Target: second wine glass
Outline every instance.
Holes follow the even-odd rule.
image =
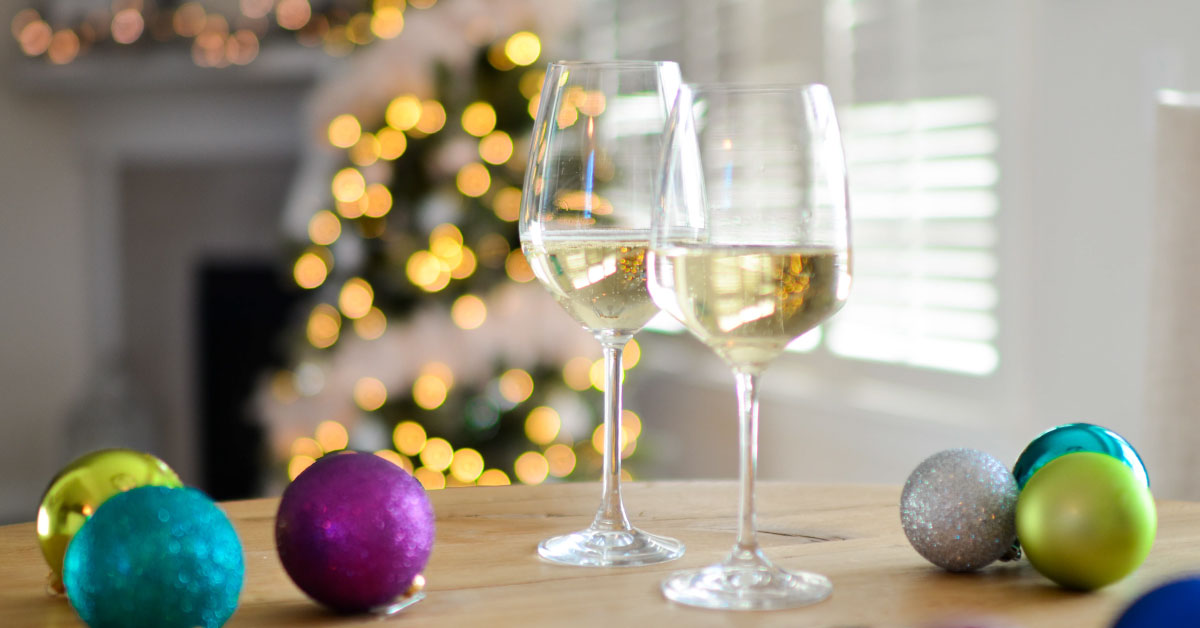
[[[620,494],[622,387],[622,351],[630,339],[659,311],[648,294],[645,265],[652,205],[667,111],[680,83],[679,66],[669,62],[618,61],[614,62],[562,62],[549,64],[534,129],[522,200],[520,232],[522,247],[537,277],[569,314],[596,337],[603,347],[605,375],[603,478],[602,502],[590,528],[545,540],[539,545],[538,554],[549,561],[572,565],[605,567],[647,565],[681,557],[685,547],[675,539],[649,534],[630,526]]]
[[[654,215],[648,281],[654,300],[727,363],[735,374],[739,412],[741,494],[737,542],[725,561],[702,569],[675,573],[661,585],[666,598],[689,605],[720,609],[761,610],[792,607],[821,601],[831,594],[832,583],[820,574],[787,571],[769,562],[756,541],[754,487],[757,458],[758,378],[789,343],[841,308],[850,288],[850,255],[845,163],[830,94],[822,85],[788,87],[684,86],[680,91],[668,125],[658,209]]]

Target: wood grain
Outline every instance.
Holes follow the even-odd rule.
[[[689,546],[683,559],[663,565],[628,569],[571,568],[544,563],[533,552],[541,538],[586,526],[599,502],[599,487],[593,484],[462,488],[430,492],[438,516],[437,541],[426,573],[428,598],[388,619],[331,614],[305,598],[284,573],[274,551],[273,528],[276,499],[224,503],[243,541],[247,558],[246,580],[239,609],[227,627],[291,627],[381,624],[409,627],[512,626],[631,627],[654,626],[924,627],[955,618],[986,619],[1023,628],[1109,626],[1122,608],[1141,592],[1172,576],[1200,569],[1200,503],[1159,502],[1159,537],[1149,559],[1135,575],[1100,591],[1085,594],[1064,591],[1036,573],[1026,561],[993,566],[978,574],[950,575],[926,563],[908,545],[898,520],[899,487],[764,483],[758,488],[760,539],[768,555],[784,567],[815,571],[831,577],[835,594],[819,605],[793,610],[744,613],[706,611],[678,606],[662,599],[658,582],[674,569],[700,566],[720,560],[733,542],[736,486],[729,482],[632,483],[622,487],[631,519],[646,530],[678,537]],[[45,570],[31,523],[0,527],[0,624],[6,628],[82,626],[64,598],[48,597],[44,591]]]

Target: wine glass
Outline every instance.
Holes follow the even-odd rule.
[[[682,86],[668,122],[658,206],[653,217],[648,281],[653,300],[730,365],[735,377],[740,419],[740,496],[738,537],[732,552],[723,562],[702,569],[673,573],[661,585],[667,599],[689,605],[721,609],[760,610],[792,607],[822,601],[833,591],[830,581],[819,574],[786,571],[770,563],[757,545],[754,498],[757,446],[759,376],[790,342],[836,312],[847,298],[851,277],[845,161],[830,94],[823,85],[763,87],[725,86]]]
[[[679,67],[671,62],[617,61],[609,62],[556,62],[548,67],[534,128],[519,222],[522,247],[537,277],[563,308],[602,344],[605,368],[603,482],[602,504],[589,528],[542,541],[537,553],[549,561],[571,565],[604,567],[647,565],[681,557],[685,547],[675,539],[648,534],[629,525],[620,494],[622,387],[622,353],[627,342],[659,311],[647,292],[645,261],[666,116],[680,84]]]

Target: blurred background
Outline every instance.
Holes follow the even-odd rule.
[[[692,81],[825,82],[838,102],[850,167],[856,280],[849,306],[800,342],[764,377],[760,468],[765,479],[899,484],[924,457],[949,446],[976,447],[1010,462],[1038,432],[1061,423],[1087,420],[1119,431],[1143,453],[1159,497],[1200,497],[1194,464],[1200,337],[1192,328],[1196,174],[1200,171],[1200,117],[1191,90],[1200,90],[1200,6],[1189,0],[996,2],[981,0],[13,0],[0,10],[12,33],[0,33],[0,282],[4,296],[0,314],[0,522],[29,520],[51,475],[74,456],[102,446],[150,450],[219,500],[271,494],[323,453],[347,447],[374,451],[409,469],[428,487],[597,479],[599,350],[538,287],[519,252],[514,221],[544,64],[558,58],[672,58]],[[626,465],[633,480],[735,476],[733,379],[713,354],[660,320],[627,355]],[[561,126],[594,104],[582,92],[556,120]]]

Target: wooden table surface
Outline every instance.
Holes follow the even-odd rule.
[[[308,600],[285,576],[274,549],[273,524],[277,500],[263,499],[223,504],[241,536],[246,554],[246,577],[239,608],[226,627],[282,627],[374,625],[461,627],[474,626],[669,627],[674,626],[925,627],[956,618],[986,619],[998,626],[1108,627],[1123,607],[1143,591],[1172,576],[1200,569],[1200,503],[1160,501],[1158,541],[1145,564],[1131,577],[1094,593],[1065,592],[1035,572],[1027,562],[994,565],[978,574],[947,574],[922,560],[905,540],[898,518],[899,487],[762,483],[758,489],[760,540],[768,555],[784,567],[822,572],[834,582],[834,596],[818,605],[785,611],[721,612],[680,607],[663,599],[657,585],[668,572],[720,561],[733,542],[736,490],[733,482],[689,482],[685,483],[634,483],[623,487],[630,518],[647,530],[677,537],[687,543],[687,555],[674,562],[651,567],[612,569],[576,568],[553,565],[534,557],[535,544],[544,537],[586,526],[598,504],[599,488],[594,484],[459,488],[430,492],[437,515],[437,541],[426,573],[428,598],[389,618],[334,615]],[[65,600],[44,594],[46,570],[38,549],[32,523],[0,527],[0,627],[83,626]]]

